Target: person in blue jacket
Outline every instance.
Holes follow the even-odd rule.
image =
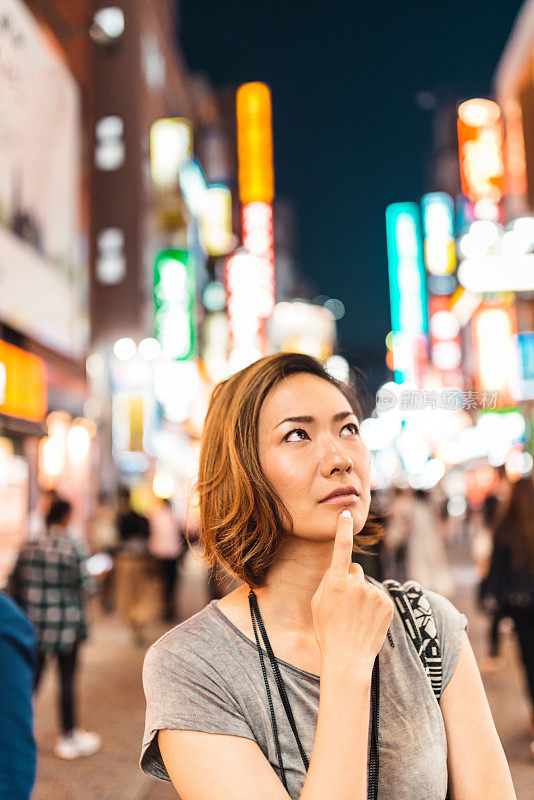
[[[32,696],[34,675],[36,664],[35,635],[31,622],[10,597],[0,591],[0,672],[1,680],[0,703],[0,800],[28,800],[33,790],[36,775],[37,749],[33,729],[33,715]]]

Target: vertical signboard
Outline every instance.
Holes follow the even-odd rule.
[[[517,352],[515,337],[517,330],[515,306],[502,303],[487,303],[481,305],[474,315],[472,325],[475,359],[475,377],[477,390],[482,393],[487,392],[498,393],[498,405],[505,405],[511,401],[517,361]]]
[[[227,308],[230,338],[229,364],[231,372],[237,371],[258,359],[267,352],[265,333],[265,321],[273,311],[273,300],[271,274],[267,261],[252,255],[242,248],[227,259],[226,266]]]
[[[163,357],[175,360],[185,360],[190,358],[196,353],[197,345],[195,310],[196,293],[194,263],[188,251],[184,250],[164,250],[158,254],[155,261],[153,290],[154,302],[154,336],[160,342]]]
[[[274,196],[274,185],[271,94],[268,86],[259,82],[250,82],[240,86],[237,92],[236,102],[237,120],[239,196],[243,205],[256,201],[272,203]]]
[[[476,98],[462,103],[458,110],[458,139],[462,193],[474,203],[481,201],[489,201],[495,204],[499,203],[505,192],[504,137],[500,108],[495,102],[486,99]]]
[[[456,249],[454,229],[454,206],[452,198],[445,193],[437,192],[424,195],[421,201],[423,224],[425,261],[428,272],[432,275],[442,276],[452,274],[456,267]]]
[[[534,332],[528,331],[518,333],[516,338],[517,352],[517,377],[514,395],[517,399],[524,400],[529,400],[534,399]]]
[[[426,361],[428,320],[426,281],[423,253],[419,207],[414,203],[395,203],[386,208],[386,225],[389,279],[395,377],[396,382],[408,380],[420,383]]]
[[[263,309],[269,309],[268,313],[258,312],[256,317],[261,323],[256,339],[256,345],[248,350],[249,355],[245,358],[242,343],[237,345],[236,326],[238,319],[235,312],[230,312],[230,332],[230,362],[244,366],[244,360],[254,360],[253,356],[256,351],[261,355],[266,352],[266,338],[264,334],[264,322],[274,306],[275,296],[275,270],[272,203],[274,196],[274,185],[271,96],[269,87],[259,81],[240,85],[236,99],[237,121],[239,194],[242,205],[242,227],[243,247],[252,258],[247,261],[263,287],[260,304]],[[238,255],[236,261],[230,260],[227,266],[227,279],[230,293],[235,292],[231,285],[233,273],[238,274],[246,262],[243,255]],[[242,356],[236,356],[231,353],[239,345]]]

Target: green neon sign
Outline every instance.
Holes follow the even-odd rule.
[[[156,256],[154,267],[153,294],[154,306],[154,336],[161,345],[163,355],[174,360],[186,360],[195,355],[197,349],[196,304],[196,284],[194,262],[192,257],[187,250],[164,250]]]

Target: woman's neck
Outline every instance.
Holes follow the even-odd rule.
[[[317,542],[292,537],[283,546],[274,565],[269,569],[265,585],[255,590],[262,614],[267,624],[274,625],[280,632],[289,630],[313,634],[313,621],[311,607],[311,600],[325,572],[331,564],[333,541]]]

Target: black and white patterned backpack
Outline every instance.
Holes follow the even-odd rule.
[[[415,581],[408,581],[403,584],[389,578],[382,583],[392,598],[400,614],[404,627],[418,654],[428,677],[437,700],[439,701],[442,689],[443,673],[440,641],[434,616],[430,603],[421,586]]]

